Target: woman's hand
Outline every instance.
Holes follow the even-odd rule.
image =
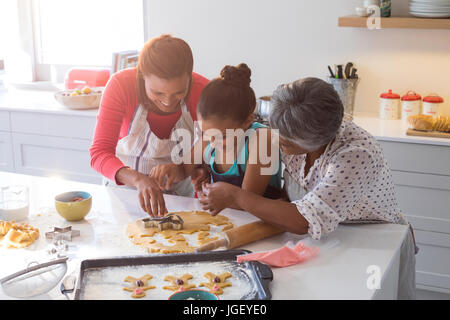
[[[142,209],[150,215],[153,216],[164,216],[167,212],[164,199],[163,194],[158,185],[156,181],[152,178],[146,175],[141,174],[135,181],[135,187],[137,188],[138,192],[139,201]]]
[[[198,193],[202,192],[202,188],[204,184],[209,184],[211,181],[211,176],[209,170],[204,166],[195,167],[191,174],[191,180],[194,187],[194,191]]]
[[[153,168],[152,169],[149,175],[151,178],[155,179],[161,190],[170,190],[172,184],[177,183],[181,181],[186,178],[184,170],[183,165],[169,164],[165,164],[163,165],[159,165]]]
[[[203,209],[210,211],[211,215],[215,216],[224,209],[230,207],[235,206],[235,200],[237,195],[241,189],[231,184],[223,182],[219,182],[212,184],[204,184],[203,191],[198,193],[198,195],[200,202],[203,206]]]

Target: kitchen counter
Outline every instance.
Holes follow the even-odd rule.
[[[61,104],[55,99],[54,95],[56,91],[40,90],[30,90],[8,89],[10,90],[0,92],[0,110],[11,111],[23,111],[43,113],[49,113],[63,115],[68,115],[89,116],[96,117],[99,109],[77,110],[70,109]]]
[[[73,115],[91,117],[96,117],[98,113],[98,109],[84,110],[72,110],[67,108],[60,104],[55,100],[53,91],[38,90],[10,89],[7,91],[0,92],[0,110],[9,111],[26,111],[36,113],[46,113],[62,115]],[[374,114],[357,114],[354,118],[354,122],[362,127],[377,138],[378,140],[403,142],[421,144],[426,144],[450,146],[450,139],[425,137],[407,136],[406,131],[408,127],[405,121],[399,120],[381,120]]]
[[[444,138],[425,137],[415,136],[409,136],[405,134],[408,128],[408,123],[404,120],[382,120],[374,116],[361,115],[359,116],[355,116],[353,121],[360,126],[373,135],[377,140],[421,144],[435,145],[450,146],[450,139]]]
[[[77,272],[81,260],[102,257],[148,254],[141,248],[132,244],[125,235],[126,224],[147,216],[139,207],[136,191],[131,189],[114,188],[70,181],[0,172],[0,185],[25,184],[30,187],[30,211],[28,223],[40,229],[40,237],[32,246],[24,249],[10,249],[0,248],[0,278],[24,268],[33,260],[44,262],[51,259],[47,252],[51,244],[45,237],[45,232],[51,231],[54,226],[63,227],[72,225],[74,230],[81,230],[81,236],[76,238],[70,243],[68,273]],[[400,246],[408,230],[406,226],[390,224],[377,224],[373,225],[340,225],[336,231],[316,242],[309,237],[286,233],[250,244],[243,247],[254,252],[279,248],[289,241],[301,241],[308,246],[315,246],[319,248],[317,256],[306,262],[285,268],[272,268],[273,278],[270,287],[273,299],[395,299],[397,290]],[[79,222],[67,222],[57,214],[54,208],[54,196],[60,193],[74,190],[82,190],[91,193],[93,200],[92,210],[85,219]],[[202,210],[197,199],[165,195],[168,211],[195,210]],[[222,212],[237,226],[254,221],[255,217],[244,211],[227,209]],[[380,267],[381,289],[369,289],[367,285],[370,275],[370,266]],[[53,290],[33,299],[66,299],[59,291],[59,284]],[[11,299],[3,293],[0,288],[0,299]]]

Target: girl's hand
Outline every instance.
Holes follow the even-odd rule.
[[[231,184],[223,182],[218,182],[213,184],[205,184],[203,188],[203,192],[199,192],[198,195],[201,204],[203,205],[203,209],[210,211],[211,215],[215,216],[224,209],[235,205],[235,200],[238,193],[241,189]]]
[[[164,199],[163,194],[155,180],[147,175],[141,174],[136,180],[135,185],[138,191],[138,195],[141,208],[151,216],[164,216],[168,212],[166,208]]]
[[[181,181],[186,178],[185,175],[183,165],[169,164],[165,164],[163,165],[159,165],[153,168],[152,169],[149,175],[151,178],[155,179],[161,190],[170,190],[173,183],[177,183]]]
[[[202,186],[211,182],[211,176],[209,170],[204,166],[200,166],[195,168],[191,174],[191,180],[194,187],[194,191],[198,193],[202,192]]]

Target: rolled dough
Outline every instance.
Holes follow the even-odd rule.
[[[145,247],[149,252],[153,253],[157,252],[162,253],[186,253],[193,252],[196,247],[189,245],[187,241],[181,234],[191,234],[199,232],[198,240],[200,245],[216,239],[217,237],[208,238],[206,232],[210,230],[210,225],[220,226],[224,225],[223,231],[234,227],[227,217],[221,215],[211,216],[210,213],[202,211],[186,211],[182,212],[173,212],[182,218],[184,222],[182,230],[172,230],[172,229],[160,231],[155,227],[145,228],[141,220],[129,224],[126,231],[127,235],[132,242],[138,245]],[[158,242],[153,238],[156,234],[160,234],[170,242],[175,244],[172,246],[166,245]]]
[[[5,245],[6,248],[23,248],[28,246],[32,244],[39,236],[39,229],[36,228],[28,224],[24,223],[17,224],[13,222],[5,221],[0,221],[0,246]]]

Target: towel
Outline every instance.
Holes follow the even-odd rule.
[[[317,254],[319,248],[305,246],[303,243],[299,242],[293,248],[290,246],[288,244],[278,249],[264,252],[259,252],[242,255],[237,256],[237,262],[241,263],[245,261],[259,261],[263,263],[267,264],[273,267],[285,267],[297,264],[307,260],[311,258]]]

